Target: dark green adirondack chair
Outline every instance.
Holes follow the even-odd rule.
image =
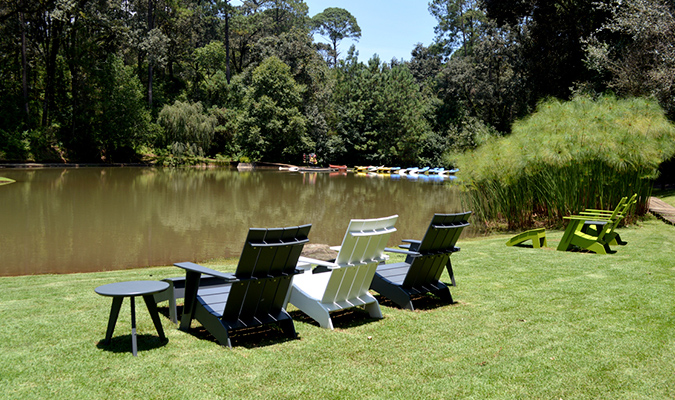
[[[446,301],[452,303],[452,297],[447,285],[439,280],[444,268],[447,268],[454,284],[454,275],[450,259],[451,254],[460,250],[455,245],[463,229],[469,225],[468,220],[471,212],[456,214],[435,214],[425,235],[422,240],[403,240],[410,245],[401,246],[407,250],[387,249],[387,251],[406,254],[406,260],[402,262],[389,264],[379,264],[371,288],[401,307],[413,310],[412,296],[434,293]]]
[[[287,336],[292,338],[296,337],[293,321],[284,308],[293,276],[300,272],[296,267],[304,244],[308,242],[307,236],[312,225],[305,225],[297,227],[265,229],[250,228],[235,274],[224,273],[189,262],[173,264],[186,270],[185,291],[185,302],[180,323],[180,330],[189,331],[192,319],[199,321],[216,339],[220,344],[231,347],[230,331],[270,324],[277,324]],[[200,278],[203,274],[223,280],[221,284],[200,287]]]

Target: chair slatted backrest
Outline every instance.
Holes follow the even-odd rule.
[[[245,321],[272,315],[280,311],[284,304],[298,260],[304,244],[308,242],[307,236],[312,225],[305,225],[296,227],[264,229],[253,228],[249,230],[235,275],[239,279],[232,285],[222,318],[228,321]]]
[[[623,197],[617,205],[612,213],[610,218],[612,221],[616,219],[625,208],[625,206],[627,203],[627,197]]]
[[[425,235],[418,246],[413,250],[420,254],[406,257],[406,262],[410,264],[410,268],[402,284],[405,287],[414,287],[438,281],[444,268],[449,260],[450,254],[456,250],[455,246],[464,228],[470,225],[468,222],[471,212],[466,212],[457,214],[435,214]]]
[[[602,221],[607,221],[607,223],[603,223],[599,225],[596,238],[598,242],[603,242],[605,237],[611,232],[612,232],[624,215],[622,213],[628,209],[629,203],[627,197],[623,197],[619,202],[611,214],[604,217],[598,218]],[[579,225],[578,230],[574,233],[579,235],[583,225]],[[589,217],[589,221],[592,221],[593,217]]]
[[[414,258],[411,261],[411,266],[402,284],[403,287],[417,287],[436,282],[440,279],[442,273],[450,257],[449,253],[442,253],[440,254],[429,254]]]
[[[338,267],[331,270],[329,281],[321,301],[325,303],[339,302],[361,296],[368,291],[379,262],[384,260],[384,249],[391,234],[396,231],[394,226],[399,216],[395,215],[389,217],[364,220],[351,220],[335,263]]]
[[[637,203],[637,193],[635,193],[626,203],[623,209],[620,214],[620,218],[625,218],[628,214],[629,213],[631,208]]]
[[[619,225],[622,219],[626,217],[632,206],[637,203],[637,194],[634,194],[630,199],[624,202],[623,207],[617,206],[614,212],[610,218],[610,222],[599,233],[598,238],[599,240],[613,232]],[[627,200],[626,196],[621,200]]]
[[[391,234],[396,231],[394,226],[399,216],[395,215],[389,217],[374,219],[355,219],[351,220],[344,237],[338,254],[334,263],[340,266],[353,265],[376,259],[383,259],[384,255],[384,249]]]
[[[439,253],[452,251],[464,227],[469,226],[468,219],[472,212],[466,212],[457,214],[435,214],[420,244],[414,250],[423,254],[431,252]]]

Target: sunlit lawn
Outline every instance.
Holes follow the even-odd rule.
[[[104,336],[111,301],[94,293],[95,286],[123,280],[156,279],[180,275],[182,269],[167,267],[98,273],[0,278],[0,397],[7,399],[216,399],[220,398],[315,399],[448,399],[455,398],[552,399],[675,399],[675,227],[653,219],[619,232],[630,243],[608,256],[554,250],[563,232],[547,232],[549,249],[505,247],[509,235],[459,241],[462,250],[452,256],[458,287],[451,289],[456,303],[448,306],[432,300],[419,302],[422,309],[411,313],[382,302],[383,320],[370,320],[364,312],[343,313],[335,318],[336,329],[328,332],[294,310],[299,340],[285,340],[275,331],[238,337],[234,349],[223,348],[197,328],[189,334],[175,329],[166,316],[161,316],[169,343],[160,343],[142,300],[137,305],[140,356],[131,356],[129,304],[126,300],[110,347],[99,345]],[[223,270],[233,270],[235,263],[231,259]]]
[[[653,195],[659,198],[665,202],[675,207],[675,189],[661,189],[663,190],[654,189],[654,191]]]

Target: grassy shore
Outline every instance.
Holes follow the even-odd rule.
[[[655,196],[674,207],[675,207],[675,189],[654,189],[654,196]]]
[[[505,247],[509,234],[460,241],[462,251],[452,256],[458,287],[452,289],[455,305],[442,305],[433,300],[424,302],[418,312],[403,311],[382,300],[383,320],[371,320],[360,310],[337,315],[334,331],[325,330],[293,310],[299,340],[285,340],[275,331],[238,336],[235,349],[223,348],[198,328],[189,333],[176,330],[166,316],[161,317],[169,342],[160,343],[142,300],[137,303],[139,357],[131,357],[129,302],[125,301],[111,346],[102,346],[111,300],[95,294],[93,289],[102,284],[133,279],[158,279],[180,275],[181,269],[167,267],[68,275],[48,275],[0,278],[0,392],[5,399],[117,399],[218,399],[222,398],[315,399],[435,399],[460,398],[487,399],[675,399],[675,302],[675,228],[653,219],[619,232],[630,243],[608,256],[554,250],[563,232],[547,232],[549,249]],[[234,260],[226,260],[222,270],[234,270]]]

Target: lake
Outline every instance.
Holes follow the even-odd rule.
[[[173,264],[182,261],[198,262],[218,258],[239,256],[248,227],[281,227],[311,223],[310,243],[339,245],[350,219],[383,217],[398,213],[397,232],[390,238],[389,247],[397,246],[402,238],[422,238],[433,213],[462,212],[458,189],[452,180],[411,179],[349,173],[305,173],[265,170],[242,172],[228,168],[202,169],[173,169],[134,167],[86,168],[3,169],[0,174],[17,182],[0,186],[0,200],[3,212],[0,234],[2,245],[0,252],[0,276],[33,274],[87,272]]]

